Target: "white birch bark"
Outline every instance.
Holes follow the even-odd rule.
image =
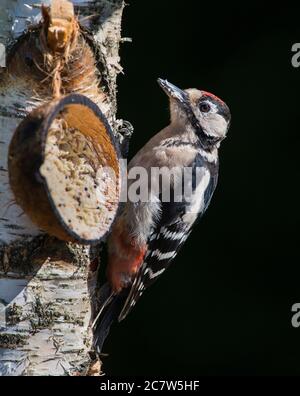
[[[0,375],[87,375],[91,362],[89,354],[92,336],[89,327],[91,316],[90,300],[95,293],[96,273],[89,272],[89,263],[98,256],[96,251],[91,252],[89,248],[60,242],[43,234],[29,219],[14,202],[8,181],[7,162],[8,145],[15,129],[25,115],[39,104],[16,89],[8,92],[0,88],[0,323]],[[76,10],[80,15],[84,24],[94,26],[94,37],[100,56],[103,81],[109,99],[103,109],[115,131],[120,123],[115,119],[116,111],[116,77],[121,70],[118,53],[121,36],[121,18],[124,4],[122,0],[73,0]],[[38,21],[40,17],[39,3],[49,4],[49,1],[33,0],[0,0],[0,42],[7,44],[23,33],[29,25]],[[97,14],[96,18],[83,18]]]

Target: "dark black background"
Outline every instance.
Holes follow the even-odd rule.
[[[167,125],[169,119],[167,99],[157,85],[157,77],[165,78],[182,88],[195,87],[213,92],[227,102],[232,111],[232,126],[220,152],[220,177],[218,187],[208,212],[193,233],[167,273],[146,293],[126,320],[114,327],[103,351],[111,354],[103,361],[107,374],[137,375],[261,374],[300,374],[300,330],[291,326],[291,305],[300,301],[299,230],[299,156],[300,114],[299,110],[300,70],[291,67],[292,44],[300,41],[300,9],[285,2],[278,5],[255,1],[241,3],[193,1],[132,1],[125,11],[123,36],[133,37],[133,44],[123,44],[121,52],[125,75],[119,78],[119,117],[127,119],[135,125],[135,134],[131,143],[130,157],[154,134]]]

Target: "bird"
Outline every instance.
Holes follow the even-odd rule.
[[[158,84],[169,98],[170,112],[170,124],[151,138],[133,158],[128,165],[128,196],[122,212],[116,220],[107,242],[108,260],[106,273],[108,281],[102,287],[99,294],[99,311],[93,323],[95,350],[100,354],[113,321],[122,321],[130,312],[146,289],[162,275],[174,259],[188,237],[209,206],[218,181],[219,164],[218,153],[220,145],[227,135],[231,121],[231,114],[227,104],[213,94],[195,88],[183,90],[164,79],[158,79]],[[138,192],[149,190],[146,199],[130,199],[130,188],[134,186],[134,178],[129,175],[141,167],[148,178]],[[172,171],[169,186],[165,186],[163,176]],[[187,185],[187,194],[182,186]],[[165,171],[160,173],[156,169]],[[190,176],[185,178],[185,173]],[[153,183],[156,187],[152,188]]]

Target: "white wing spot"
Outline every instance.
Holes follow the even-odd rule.
[[[149,268],[145,271],[145,275],[148,274],[149,274],[149,278],[152,279],[156,278],[157,277],[162,274],[165,270],[165,268],[161,269],[163,270],[158,271],[155,273]]]
[[[157,250],[153,251],[151,256],[154,257],[155,255],[158,259],[159,260],[163,260],[170,259],[176,256],[176,251],[172,251],[167,253],[164,253],[160,252],[157,248]]]
[[[167,229],[169,228],[163,227],[161,229],[161,233],[165,238],[173,240],[181,240],[182,238],[185,234],[185,232],[172,232]]]
[[[158,234],[154,233],[150,236],[149,241],[154,241],[152,240],[156,239],[157,235]]]

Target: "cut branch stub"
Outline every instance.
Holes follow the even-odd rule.
[[[61,99],[53,101],[33,111],[29,116],[24,119],[15,132],[9,148],[9,178],[11,187],[17,203],[38,227],[59,239],[87,244],[97,243],[103,239],[109,231],[118,210],[121,191],[121,174],[119,158],[119,149],[107,120],[98,107],[90,100],[82,95],[72,94]]]
[[[45,24],[48,28],[46,34],[47,39],[47,43],[49,47],[54,52],[65,52],[65,56],[67,52],[70,52],[65,48],[71,45],[71,43],[75,41],[76,34],[78,33],[78,27],[74,13],[74,8],[73,4],[69,1],[65,0],[52,0],[50,9],[49,10],[44,6],[42,6],[42,11]]]

